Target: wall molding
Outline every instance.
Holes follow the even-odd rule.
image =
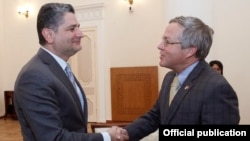
[[[103,11],[104,3],[100,3],[96,4],[86,5],[76,6],[75,9],[77,19],[81,22],[82,21],[87,21],[98,20],[102,20],[103,18]]]

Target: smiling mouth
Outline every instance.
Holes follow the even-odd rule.
[[[74,40],[71,42],[78,44],[82,43],[81,42],[81,40]]]
[[[163,58],[163,56],[160,56],[159,59],[162,60]]]

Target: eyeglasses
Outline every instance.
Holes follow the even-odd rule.
[[[172,45],[177,44],[183,44],[180,42],[170,42],[169,40],[165,39],[163,39],[164,46]]]

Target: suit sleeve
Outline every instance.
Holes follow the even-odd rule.
[[[56,93],[63,94],[66,89],[62,87],[59,88],[58,86],[63,85],[49,74],[50,73],[45,74],[44,72],[38,73],[37,69],[35,72],[28,71],[22,74],[17,80],[15,86],[15,100],[16,108],[19,120],[22,126],[23,138],[28,141],[32,140],[41,141],[94,141],[98,140],[102,141],[103,139],[102,135],[99,133],[88,134],[80,125],[74,129],[66,129],[65,126],[66,126],[63,118],[76,119],[77,116],[73,116],[61,111],[71,107],[69,104],[66,108],[62,108]],[[63,95],[65,103],[71,102],[70,98],[66,97],[66,95]],[[75,122],[69,120],[68,124]],[[75,110],[74,110],[72,114],[76,114]]]

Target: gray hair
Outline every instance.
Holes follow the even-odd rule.
[[[193,17],[186,17],[182,16],[178,17],[174,17],[176,18],[170,20],[169,23],[177,23],[185,28],[181,36],[177,38],[180,40],[183,49],[184,48],[197,47],[196,57],[200,59],[200,60],[205,59],[208,54],[210,49],[212,45],[213,40],[213,36],[214,32],[212,28],[211,28],[200,20],[200,19]]]
[[[71,4],[55,3],[46,3],[48,4],[44,4],[40,9],[37,18],[37,29],[39,40],[40,45],[42,45],[46,44],[46,40],[44,38],[42,34],[42,30],[43,28],[47,28],[51,29],[55,31],[57,31],[58,27],[64,22],[63,19],[63,17],[66,12],[75,13],[74,9]]]

